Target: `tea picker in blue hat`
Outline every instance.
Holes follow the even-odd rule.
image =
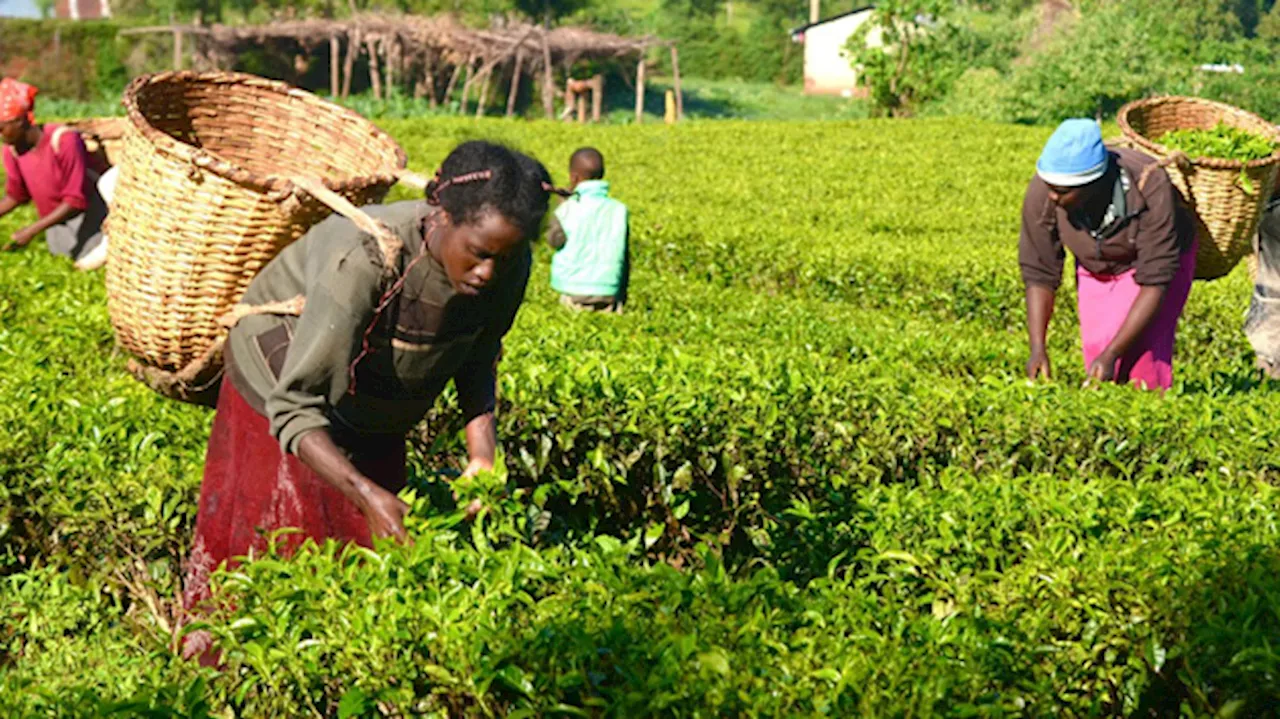
[[[1024,198],[1018,260],[1026,290],[1030,352],[1027,376],[1050,378],[1050,362],[1046,347],[1046,336],[1068,249],[1075,259],[1079,316],[1087,381],[1130,383],[1150,389],[1168,389],[1171,385],[1175,331],[1194,278],[1196,247],[1194,224],[1165,171],[1152,158],[1132,150],[1106,148],[1096,121],[1076,118],[1062,123],[1046,144]]]

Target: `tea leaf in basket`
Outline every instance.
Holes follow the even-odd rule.
[[[1265,137],[1220,122],[1214,129],[1189,129],[1172,131],[1161,136],[1157,141],[1171,150],[1181,151],[1191,157],[1205,157],[1245,162],[1261,159],[1271,156],[1276,150],[1276,143]]]

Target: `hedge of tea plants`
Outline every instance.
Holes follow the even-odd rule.
[[[193,626],[218,638],[224,666],[206,670],[173,655],[182,620],[174,598],[190,537],[211,413],[158,398],[128,377],[110,332],[101,275],[82,275],[37,247],[0,258],[0,715],[296,716],[1145,715],[1260,715],[1280,701],[1280,523],[1274,386],[1259,377],[1240,327],[1250,288],[1244,271],[1194,288],[1179,338],[1176,386],[1163,398],[1118,387],[1086,392],[1069,282],[1050,331],[1056,381],[1029,385],[1015,249],[1020,197],[1046,130],[964,122],[726,123],[620,128],[436,120],[387,123],[419,169],[428,170],[459,140],[492,136],[538,155],[563,182],[569,153],[587,143],[605,152],[614,193],[632,206],[635,265],[631,304],[620,318],[565,313],[547,284],[546,246],[502,363],[500,417],[505,467],[475,480],[453,480],[464,452],[459,415],[449,393],[411,438],[412,546],[341,552],[330,543],[290,558],[266,555],[217,580],[228,609]],[[476,496],[490,509],[472,524],[458,510]],[[0,220],[5,236],[32,216]]]

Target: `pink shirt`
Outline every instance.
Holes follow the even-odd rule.
[[[11,146],[4,146],[3,159],[6,178],[5,194],[22,204],[32,200],[40,217],[46,216],[64,202],[80,211],[88,208],[88,199],[97,191],[87,170],[89,159],[83,140],[76,131],[64,131],[60,137],[58,151],[54,151],[51,141],[57,125],[45,125],[39,144],[21,155],[17,155]]]

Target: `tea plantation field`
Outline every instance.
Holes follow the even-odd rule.
[[[1020,198],[1047,130],[963,122],[723,123],[581,129],[562,125],[433,120],[386,123],[419,170],[430,170],[455,142],[480,136],[505,140],[541,158],[564,183],[569,152],[590,142],[606,153],[615,195],[632,206],[635,272],[627,314],[615,318],[566,314],[547,285],[548,249],[540,243],[527,301],[508,340],[500,385],[505,470],[473,481],[442,482],[463,456],[460,419],[449,396],[412,439],[413,544],[339,555],[332,546],[256,561],[220,578],[227,609],[207,621],[224,650],[222,670],[203,669],[174,657],[177,579],[189,543],[211,413],[158,398],[126,375],[107,320],[102,275],[80,275],[39,248],[0,257],[0,716],[620,716],[1248,716],[1273,713],[1280,699],[1280,427],[1274,386],[1259,379],[1240,327],[1250,288],[1244,272],[1194,288],[1180,333],[1175,388],[1164,398],[1119,387],[1085,392],[1072,296],[1066,287],[1050,333],[1055,382],[1026,383],[1023,297],[1015,259]],[[483,496],[492,511],[470,525],[457,508]],[[31,219],[26,214],[0,221],[3,238]]]

